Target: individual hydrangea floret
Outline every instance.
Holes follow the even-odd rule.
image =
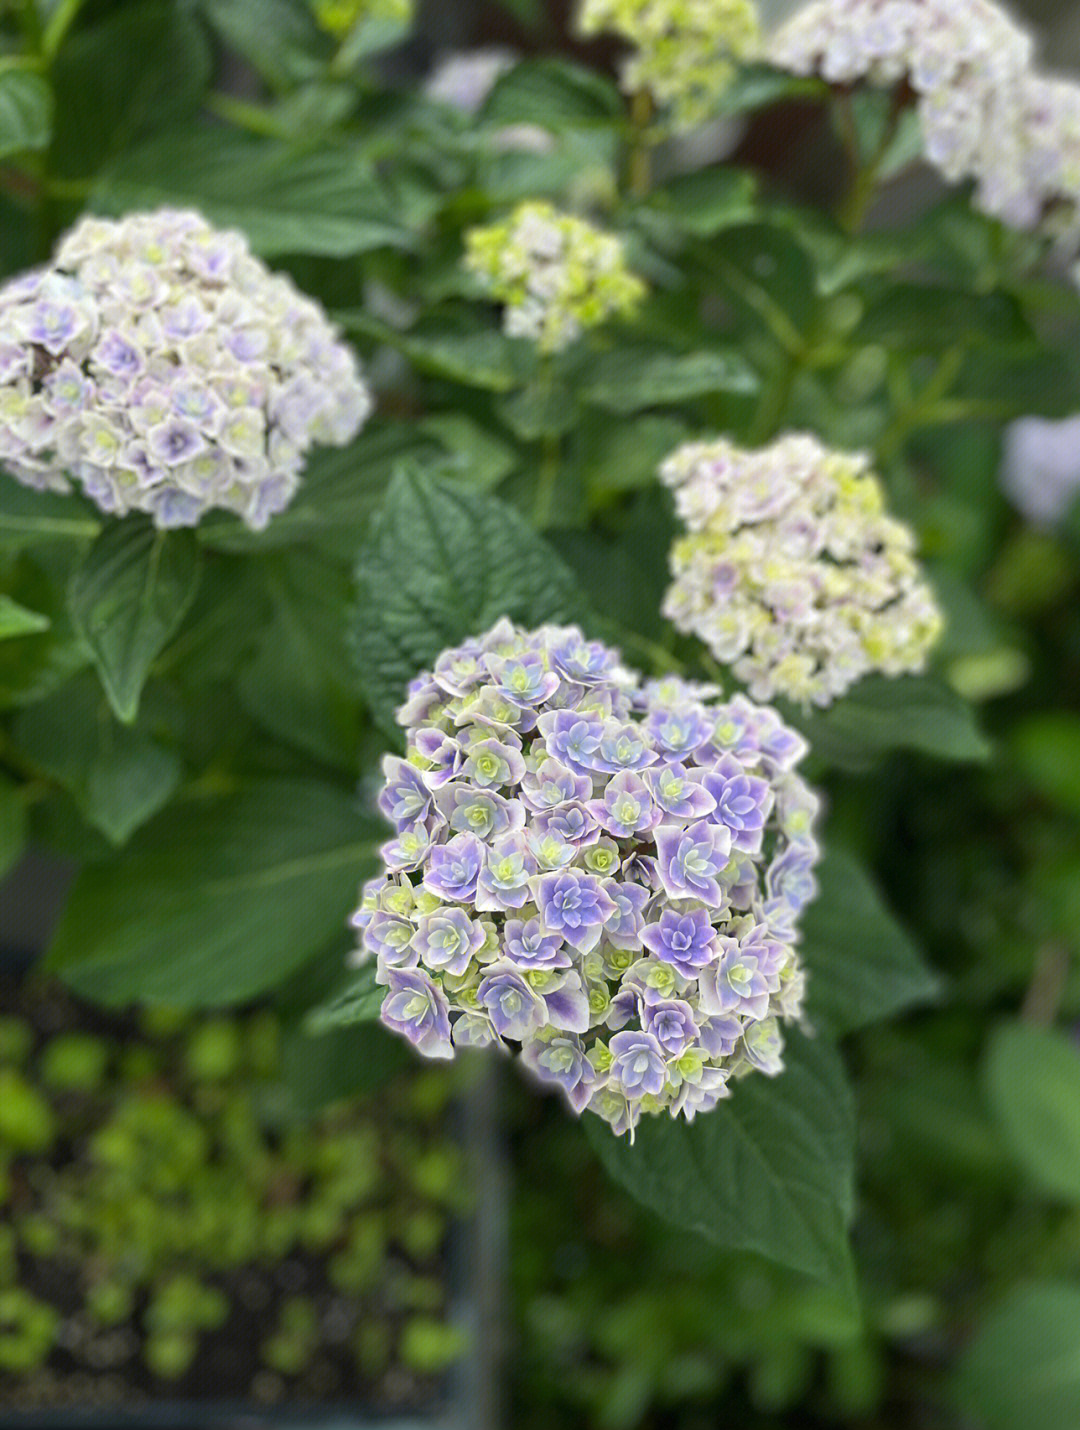
[[[621,84],[627,92],[647,91],[657,105],[670,111],[677,127],[688,127],[710,117],[718,99],[733,77],[736,62],[756,57],[760,39],[759,17],[753,0],[584,0],[578,22],[582,34],[615,33],[636,47],[621,69]]]
[[[664,599],[663,612],[680,630],[697,635],[746,685],[756,700],[783,695],[800,702],[826,706],[870,670],[892,675],[921,670],[943,623],[933,595],[913,555],[914,537],[909,527],[885,513],[883,492],[866,455],[830,451],[811,435],[792,434],[759,451],[742,450],[726,440],[686,444],[661,466],[661,479],[675,491],[677,510],[689,532],[674,543],[671,554],[673,581]],[[721,768],[700,782],[724,819],[737,848],[753,848],[762,831],[770,791],[733,769]]]
[[[413,683],[397,718],[407,731],[405,759],[386,755],[379,807],[395,829],[382,851],[385,873],[368,884],[352,922],[362,935],[358,961],[375,960],[377,983],[387,988],[382,1020],[428,1056],[446,1057],[456,1048],[492,1045],[515,1051],[540,1082],[560,1089],[576,1113],[588,1109],[631,1137],[643,1113],[693,1117],[729,1094],[729,1081],[752,1071],[781,1071],[781,1021],[799,1017],[804,982],[796,951],[800,911],[814,895],[816,796],[795,771],[807,745],[774,711],[741,695],[720,701],[717,687],[674,679],[642,683],[609,647],[586,641],[578,629],[547,626],[530,633],[503,619],[485,634],[445,653]]]
[[[356,435],[371,409],[371,399],[352,354],[317,303],[299,293],[289,278],[271,273],[250,251],[242,234],[215,230],[196,212],[163,209],[112,220],[85,218],[61,240],[51,265],[22,275],[0,288],[0,462],[17,480],[33,488],[67,492],[73,482],[106,513],[147,512],[159,527],[191,526],[213,507],[234,512],[255,530],[290,503],[298,487],[307,452],[315,444],[345,445]]]
[[[529,338],[544,354],[554,353],[571,345],[585,330],[600,325],[613,315],[629,313],[644,294],[644,284],[627,269],[621,240],[542,201],[521,203],[506,222],[471,230],[467,236],[466,266],[482,279],[491,296],[504,305],[504,329],[509,336]]]
[[[767,46],[767,58],[778,67],[801,75],[818,74],[834,85],[850,85],[863,81],[882,88],[906,87],[914,94],[922,135],[924,158],[950,182],[990,175],[1005,160],[1015,124],[1017,95],[1028,74],[1032,53],[1032,38],[991,0],[811,0],[773,35]]]

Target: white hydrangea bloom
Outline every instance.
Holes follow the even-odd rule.
[[[586,329],[600,324],[613,314],[630,310],[644,293],[644,285],[627,269],[621,240],[542,201],[521,203],[506,222],[470,230],[467,236],[466,266],[484,280],[492,296],[505,305],[504,328],[508,336],[530,338],[544,354],[559,351],[573,343]]]
[[[473,50],[453,52],[441,60],[424,85],[424,91],[428,98],[468,114],[477,113],[500,78],[516,65],[519,56],[511,49],[500,47],[489,47]]]
[[[708,118],[734,74],[735,62],[756,57],[761,34],[754,0],[584,0],[579,17],[579,30],[586,35],[608,32],[619,34],[636,47],[623,66],[620,80],[626,92],[647,91],[661,108],[671,108],[676,124],[686,128]]]
[[[757,701],[783,695],[800,702],[826,706],[870,670],[892,675],[921,669],[941,626],[941,615],[913,555],[914,537],[908,526],[886,514],[882,490],[865,455],[830,451],[811,435],[787,435],[758,452],[745,451],[724,440],[686,444],[662,465],[660,477],[675,493],[677,512],[689,530],[671,549],[673,581],[664,600],[663,613],[682,631],[695,634],[739,677]]]
[[[159,527],[194,525],[212,507],[231,511],[258,530],[295,495],[308,449],[315,443],[345,445],[357,434],[372,405],[353,356],[316,302],[300,294],[288,277],[273,274],[251,254],[241,233],[216,231],[198,213],[165,209],[112,220],[85,218],[61,241],[51,266],[24,274],[0,288],[0,462],[19,481],[34,488],[67,491],[72,480],[106,513],[148,512]]]
[[[1001,472],[1002,488],[1020,512],[1035,525],[1048,526],[1061,519],[1080,494],[1080,415],[1057,421],[1028,416],[1012,423],[1006,431]]]
[[[950,182],[972,177],[991,177],[1002,146],[1015,140],[1015,97],[1026,78],[1032,55],[1032,38],[991,0],[812,0],[770,38],[766,55],[774,65],[801,75],[818,74],[833,84],[853,84],[860,81],[887,88],[905,81],[915,93],[926,159]]]

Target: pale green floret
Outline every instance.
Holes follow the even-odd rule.
[[[601,841],[586,849],[583,860],[585,867],[599,876],[610,876],[617,872],[620,864],[619,854],[617,846],[610,841]]]

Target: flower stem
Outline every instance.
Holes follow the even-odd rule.
[[[639,90],[633,96],[630,115],[630,143],[627,167],[627,188],[630,196],[636,199],[645,199],[650,192],[652,185],[652,148],[651,127],[655,112],[652,99],[647,90]]]
[[[561,463],[561,439],[552,431],[545,431],[542,436],[540,460],[534,506],[534,523],[539,530],[543,530],[550,524],[553,512],[555,495]],[[554,371],[551,357],[544,357],[541,362],[539,381],[541,411],[547,415],[551,406],[554,383]]]

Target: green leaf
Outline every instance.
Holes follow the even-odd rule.
[[[0,471],[0,550],[5,552],[44,542],[88,540],[96,536],[101,526],[100,518],[89,505],[75,495],[41,492],[26,488]]]
[[[756,184],[753,176],[742,170],[715,167],[679,177],[651,195],[646,206],[634,216],[650,228],[661,226],[702,238],[711,237],[726,228],[745,223],[753,218]]]
[[[419,370],[466,386],[499,392],[507,392],[522,385],[535,363],[534,349],[523,340],[510,339],[496,329],[460,331],[436,328],[402,332],[361,311],[335,312],[335,319],[349,332],[375,339],[399,351]]]
[[[758,377],[743,357],[735,351],[706,351],[678,354],[623,347],[598,359],[585,388],[584,397],[600,407],[620,415],[630,415],[644,408],[674,404],[719,392],[753,395],[759,388]]]
[[[788,717],[807,735],[815,756],[841,769],[863,770],[888,751],[903,749],[916,750],[944,760],[964,762],[987,760],[992,748],[978,728],[973,708],[951,689],[932,677],[871,675],[863,678],[827,711],[803,712],[788,708]]]
[[[851,1271],[847,1229],[852,1215],[855,1120],[851,1092],[838,1056],[829,1045],[790,1034],[785,1055],[786,1070],[774,1080],[755,1073],[734,1084],[731,1097],[690,1123],[665,1116],[642,1118],[633,1146],[594,1117],[586,1117],[589,1138],[608,1172],[634,1196],[663,1217],[728,1249],[750,1251],[821,1279],[843,1280]]]
[[[48,83],[39,75],[23,69],[12,68],[0,71],[0,159],[6,159],[12,155],[46,148],[50,141],[52,127],[53,97]]]
[[[0,709],[33,704],[60,687],[91,661],[86,647],[74,629],[66,605],[63,560],[59,564],[59,570],[46,568],[24,555],[14,569],[10,586],[12,597],[22,605],[47,617],[49,622],[47,629],[25,634],[16,640],[0,641]],[[49,556],[68,556],[63,548],[48,551]]]
[[[479,489],[495,488],[515,467],[518,459],[515,450],[465,414],[457,413],[439,413],[424,418],[419,425],[424,433],[436,439],[446,450],[448,469],[452,468],[464,482]]]
[[[377,1020],[387,989],[375,983],[375,967],[370,963],[349,979],[348,983],[328,1002],[310,1011],[304,1022],[305,1029],[312,1035],[319,1035],[338,1029]]]
[[[8,596],[0,593],[0,640],[43,631],[49,628],[51,623],[48,616],[28,609],[18,603]]]
[[[357,563],[358,600],[353,617],[353,649],[358,680],[380,725],[397,735],[392,713],[404,698],[407,683],[445,648],[486,630],[502,616],[531,625],[576,618],[583,606],[571,574],[547,544],[512,509],[491,496],[476,493],[452,481],[407,466],[395,476],[374,532]]]
[[[294,551],[270,569],[267,582],[274,609],[250,660],[240,670],[237,688],[243,708],[266,730],[327,764],[354,771],[359,759],[359,704],[348,680],[349,660],[344,621],[352,593],[349,571],[313,554]]]
[[[79,679],[18,715],[12,730],[17,747],[31,762],[69,791],[86,821],[116,845],[123,845],[135,830],[157,813],[175,793],[183,772],[178,755],[158,742],[146,729],[117,725],[95,681],[91,678]]]
[[[302,81],[314,79],[323,73],[333,52],[330,38],[319,30],[307,0],[198,0],[198,7],[212,29],[233,52],[241,56],[275,89],[280,90]]]
[[[370,1092],[398,1073],[409,1067],[415,1058],[407,1043],[377,1023],[366,1023],[314,1035],[301,1024],[287,1030],[282,1041],[282,1070],[292,1109],[296,1115],[308,1118],[336,1102]]]
[[[734,115],[766,107],[782,101],[805,98],[824,98],[827,92],[823,81],[815,77],[802,77],[759,64],[742,66],[720,97],[717,110],[723,115]]]
[[[584,480],[591,498],[604,498],[614,494],[655,486],[659,466],[686,439],[690,430],[685,422],[673,417],[646,414],[627,424],[588,423],[581,435],[583,447],[581,462]]]
[[[595,125],[609,125],[623,114],[623,102],[618,90],[607,77],[564,60],[546,57],[520,63],[499,79],[478,116],[481,122],[498,127],[522,124],[533,124],[555,132]]]
[[[150,522],[130,516],[110,524],[90,549],[84,562],[73,574],[68,593],[69,610],[76,629],[90,651],[108,699],[119,719],[130,724],[137,714],[141,691],[153,662],[180,625],[196,593],[201,569],[200,554],[193,534],[187,531],[166,533],[156,530]]]
[[[540,377],[521,390],[497,399],[496,408],[499,417],[515,436],[526,442],[532,442],[545,437],[560,437],[573,430],[581,420],[576,391],[563,383],[549,383]]]
[[[969,351],[951,394],[956,399],[967,399],[980,404],[980,411],[999,420],[1025,416],[1064,418],[1073,415],[1080,406],[1080,363],[1074,348],[1041,350],[1024,357],[1013,352],[978,346]]]
[[[0,776],[0,877],[6,874],[20,858],[26,845],[27,829],[26,804],[19,786],[4,776]]]
[[[820,893],[802,914],[802,958],[808,972],[807,1008],[810,1025],[837,1037],[874,1022],[881,1021],[910,1006],[935,999],[940,982],[923,961],[917,949],[883,903],[878,892],[859,863],[843,850],[830,847],[817,871]]]
[[[961,343],[1014,343],[1029,338],[1031,334],[1018,303],[1012,296],[1002,292],[974,293],[967,290],[940,285],[890,281],[882,295],[869,304],[857,331],[859,340],[881,344],[891,349],[934,351]]]
[[[790,352],[800,352],[820,313],[815,270],[807,250],[783,227],[761,223],[727,228],[719,244],[697,245],[696,251],[721,284],[734,307],[763,327]]]
[[[1080,1422],[1080,1286],[1064,1281],[1045,1280],[1013,1288],[982,1322],[963,1354],[958,1377],[959,1398],[963,1406],[985,1430],[1074,1430]]]
[[[1054,1030],[1013,1022],[997,1029],[989,1046],[985,1071],[988,1098],[1008,1148],[1027,1173],[1040,1187],[1058,1197],[1080,1205],[1080,1051],[1069,1038]]]
[[[185,1006],[217,1006],[242,1003],[273,988],[332,941],[345,926],[360,882],[370,871],[369,857],[380,835],[357,811],[352,798],[333,787],[312,781],[265,781],[237,794],[192,802],[159,816],[117,862],[89,867],[78,877],[45,963],[80,994],[112,1006],[142,999]]]
[[[1019,770],[1044,797],[1057,807],[1080,816],[1080,717],[1068,711],[1048,711],[1028,717],[1016,726],[1012,734],[1011,748]]]
[[[293,253],[344,258],[385,246],[407,247],[413,239],[397,218],[371,166],[356,144],[325,145],[309,153],[283,142],[221,130],[193,130],[165,135],[129,153],[102,174],[91,199],[96,210],[114,214],[166,204],[195,206],[216,226],[242,229],[255,251],[266,258]]]
[[[169,2],[124,6],[97,23],[75,30],[62,47],[52,67],[57,100],[51,160],[55,170],[81,180],[97,172],[104,162],[152,134],[184,123],[196,108],[212,77],[210,49],[203,28],[185,8]]]

